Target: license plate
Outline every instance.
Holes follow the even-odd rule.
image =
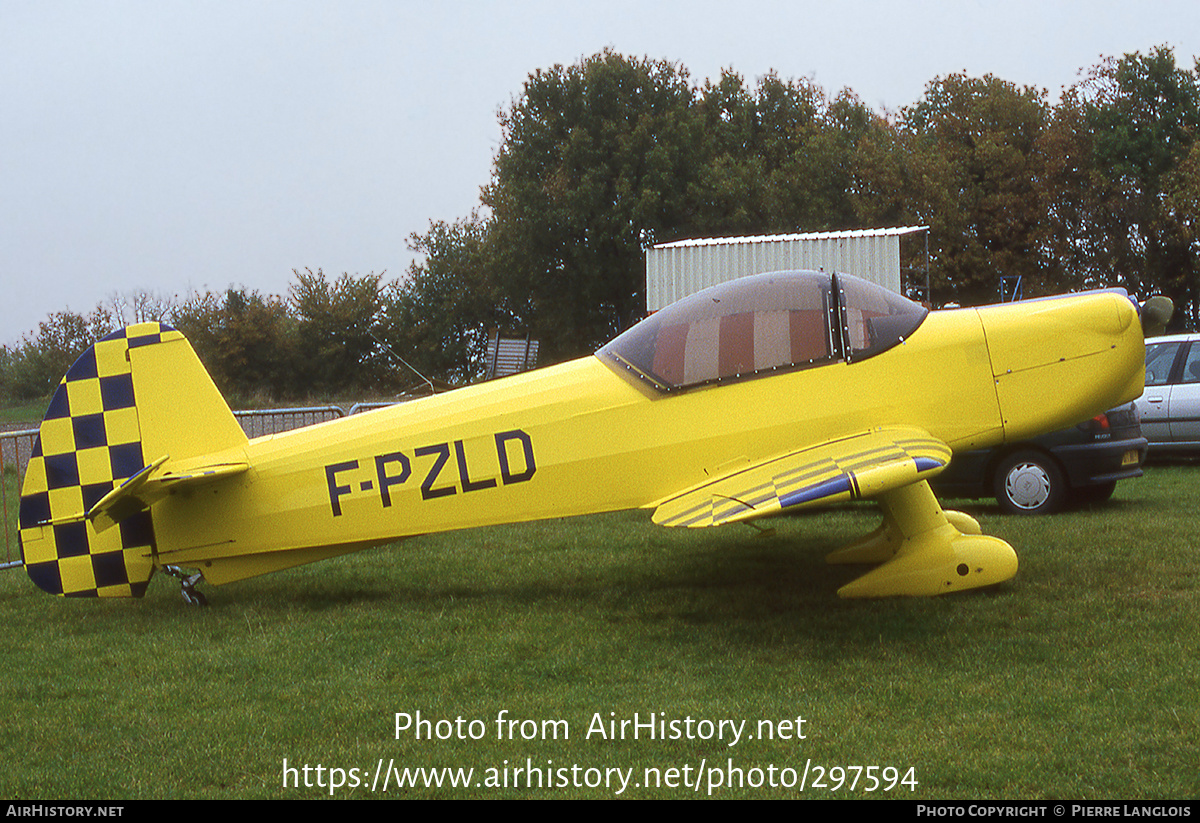
[[[1139,458],[1139,454],[1137,450],[1129,450],[1124,453],[1121,463],[1122,466],[1135,465],[1138,463]]]

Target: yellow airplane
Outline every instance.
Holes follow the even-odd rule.
[[[967,514],[942,510],[926,483],[959,451],[989,446],[1061,428],[1136,397],[1143,391],[1143,334],[1136,304],[1122,293],[1107,292],[936,313],[866,281],[844,274],[779,272],[747,277],[699,292],[651,316],[586,358],[303,429],[248,440],[182,333],[158,322],[129,326],[95,343],[69,370],[50,403],[22,488],[19,521],[23,561],[32,580],[47,592],[67,596],[140,597],[158,568],[181,578],[185,601],[204,602],[196,581],[224,584],[415,535],[462,528],[635,508],[653,509],[653,522],[668,526],[714,526],[860,497],[880,500],[884,525],[828,557],[831,562],[882,564],[838,590],[843,597],[939,594],[998,583],[1015,575],[1018,559],[1008,543],[986,535]]]

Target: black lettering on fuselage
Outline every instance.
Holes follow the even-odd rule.
[[[422,447],[415,450],[414,454],[419,457],[436,453],[437,457],[421,485],[422,499],[427,500],[456,494],[456,486],[451,486],[434,489],[433,485],[449,457],[449,443],[440,443],[434,445]]]
[[[528,434],[520,430],[513,430],[508,432],[496,433],[495,438],[497,451],[503,483],[507,485],[527,481],[533,477],[536,469],[531,439]],[[518,473],[513,473],[508,457],[507,443],[512,440],[518,440],[522,445],[524,465],[524,470]]]
[[[335,517],[342,514],[339,497],[352,491],[350,486],[336,486],[335,475],[339,472],[353,469],[358,467],[358,461],[354,460],[326,466],[325,469],[332,512]]]
[[[399,485],[404,483],[410,475],[411,469],[409,460],[403,453],[396,452],[388,454],[376,456],[375,461],[382,505],[386,508],[391,506],[390,486]],[[393,477],[386,474],[386,464],[396,462],[401,463],[401,470],[399,475]]]
[[[460,479],[464,493],[486,489],[493,488],[497,485],[495,478],[489,478],[478,481],[470,481],[463,441],[457,439],[454,443]]]
[[[452,440],[461,488],[464,493],[496,488],[501,483],[505,486],[529,481],[537,471],[531,437],[521,429],[494,434],[500,479],[490,475],[473,481],[468,463],[464,440]],[[345,485],[338,485],[337,474],[360,468],[359,461],[353,460],[324,466],[332,514],[336,517],[343,515],[341,498],[356,491],[367,492],[377,488],[382,508],[392,507],[392,488],[405,484],[413,474],[412,462],[405,452],[396,451],[374,456],[375,478],[367,480],[360,477]],[[450,441],[416,448],[411,454],[416,458],[430,456],[435,457],[421,484],[421,496],[424,501],[456,495],[459,487],[453,484],[435,487],[451,456]],[[399,465],[398,473],[389,474],[389,468]]]

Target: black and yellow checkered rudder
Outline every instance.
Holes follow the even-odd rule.
[[[152,502],[141,490],[151,476],[171,463],[247,443],[244,434],[184,336],[168,325],[152,322],[129,326],[96,342],[71,366],[51,399],[24,477],[19,510],[19,536],[23,561],[31,580],[48,593],[78,597],[141,597],[158,563]]]

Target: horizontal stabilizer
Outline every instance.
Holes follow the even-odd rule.
[[[92,522],[94,530],[99,533],[148,508],[156,502],[182,488],[205,484],[221,478],[243,473],[249,469],[249,463],[228,463],[205,466],[178,473],[163,469],[169,457],[164,455],[142,469],[106,495],[87,512],[87,518]]]
[[[882,428],[778,457],[708,482],[659,504],[652,519],[663,526],[705,527],[743,521],[780,512],[789,508],[869,497],[934,476],[948,464],[952,453],[946,444],[916,428]]]

